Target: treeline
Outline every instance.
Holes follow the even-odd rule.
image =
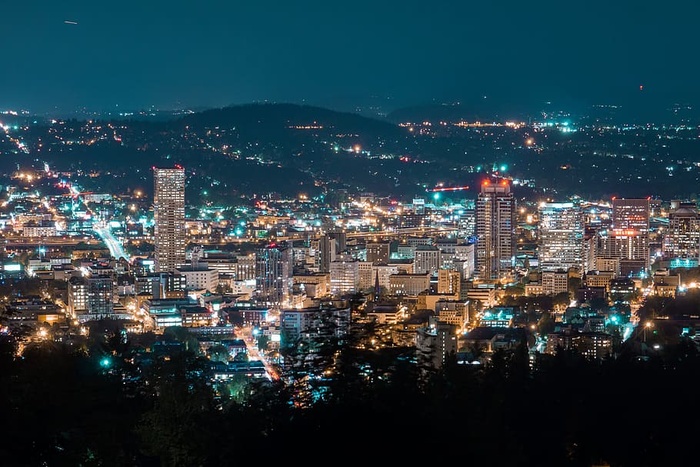
[[[185,351],[138,365],[137,350],[117,333],[81,346],[45,342],[29,345],[18,358],[16,340],[4,335],[0,355],[0,407],[4,433],[0,438],[0,458],[4,466],[232,466],[250,462],[325,465],[339,460],[368,463],[427,462],[451,460],[477,465],[518,466],[656,466],[681,465],[692,458],[696,434],[692,424],[697,389],[694,382],[700,369],[700,356],[693,342],[685,338],[662,355],[638,362],[635,350],[623,348],[618,358],[600,362],[588,361],[575,353],[564,352],[531,360],[524,345],[512,352],[498,351],[489,365],[460,365],[450,360],[441,370],[429,370],[400,354],[346,348],[335,354],[335,372],[323,378],[304,381],[298,374],[298,384],[250,382],[242,392],[226,394],[209,381],[207,359]]]

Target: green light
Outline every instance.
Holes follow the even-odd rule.
[[[100,366],[104,368],[109,368],[111,365],[111,359],[108,357],[103,357],[100,361]]]
[[[440,193],[434,193],[433,197],[435,201],[436,200],[439,200],[440,198]]]
[[[500,166],[500,171],[502,172],[506,171],[508,167],[506,166],[508,165],[504,164]]]

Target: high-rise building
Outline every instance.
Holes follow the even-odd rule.
[[[87,279],[87,313],[91,316],[98,318],[105,318],[114,313],[113,279],[109,277],[92,276]]]
[[[174,272],[177,268],[185,263],[186,237],[185,214],[185,172],[183,167],[177,166],[171,168],[154,168],[154,217],[155,265],[156,272]]]
[[[687,260],[689,261],[698,259],[700,248],[700,217],[695,203],[679,203],[676,209],[669,214],[669,225],[664,236],[663,247],[663,252],[664,258],[672,260],[677,259]]]
[[[649,241],[650,200],[646,198],[614,198],[613,202],[612,221],[612,231],[610,237],[614,243],[614,254],[623,260],[630,260],[639,263],[644,270],[648,269],[650,264]]]
[[[348,254],[340,254],[335,260],[330,262],[330,278],[331,292],[338,295],[343,294],[353,293],[357,291],[359,286],[360,281],[359,262]]]
[[[477,236],[476,251],[476,275],[483,280],[496,280],[508,277],[512,274],[512,266],[516,252],[515,231],[516,222],[515,213],[516,203],[507,180],[499,183],[483,182],[476,203],[476,232]]]
[[[336,256],[346,251],[346,233],[341,231],[332,231],[320,237],[314,242],[317,253],[318,260],[317,258],[318,269],[322,272],[330,272],[330,263],[336,259]]]
[[[562,203],[542,203],[539,207],[538,242],[538,264],[542,271],[568,270],[574,268],[580,272],[583,268],[584,224],[580,207],[571,202]]]
[[[285,304],[289,299],[290,292],[293,284],[293,269],[292,258],[293,250],[287,246],[283,246],[272,243],[265,247],[256,249],[255,253],[256,265],[256,298],[265,303],[272,306],[280,306]]]

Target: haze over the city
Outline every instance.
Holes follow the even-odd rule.
[[[118,3],[71,0],[60,2],[37,1],[5,3],[0,20],[5,52],[0,80],[0,109],[20,108],[35,112],[156,108],[217,107],[257,101],[296,102],[351,110],[360,105],[379,105],[389,111],[397,107],[434,102],[471,102],[486,99],[498,104],[527,105],[550,101],[572,105],[652,103],[662,106],[676,102],[693,105],[698,99],[694,22],[700,12],[699,4],[685,1],[663,8],[657,2],[524,2],[509,0],[498,2],[410,1],[398,2],[333,2],[310,0],[293,2],[169,1],[123,1]]]

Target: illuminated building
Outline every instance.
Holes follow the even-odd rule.
[[[563,270],[548,270],[542,272],[541,278],[542,290],[545,295],[555,295],[560,293],[564,293],[568,291],[568,281],[569,275],[567,271]]]
[[[398,274],[392,274],[389,279],[389,291],[391,295],[404,296],[416,296],[430,287],[430,274],[411,274],[402,273]]]
[[[429,273],[433,275],[437,272],[440,266],[440,258],[441,252],[436,246],[421,245],[416,247],[414,254],[414,273]]]
[[[640,269],[647,270],[650,264],[649,243],[649,232],[650,200],[646,198],[619,199],[615,197],[613,201],[612,222],[612,230],[608,236],[608,241],[613,243],[609,246],[612,251],[612,256],[621,258],[621,264],[628,263],[633,265],[629,268],[623,268],[622,273],[631,272],[640,272]]]
[[[670,213],[669,218],[669,224],[663,239],[663,254],[666,259],[675,259],[696,260],[694,265],[697,265],[700,245],[700,218],[695,203],[680,203],[677,209]]]
[[[585,357],[594,360],[598,360],[606,358],[610,356],[612,352],[612,337],[609,333],[589,331],[585,328],[581,330],[570,328],[560,331],[549,333],[545,352],[549,354],[556,354],[560,349],[571,349],[575,350]]]
[[[542,203],[539,207],[538,237],[539,241],[538,260],[539,267],[544,271],[551,271],[561,269],[566,271],[573,268],[579,271],[583,268],[583,243],[584,231],[583,218],[580,207],[570,202],[564,203]]]
[[[509,277],[512,273],[516,245],[515,240],[515,228],[516,224],[515,211],[515,200],[506,181],[497,184],[484,181],[476,202],[476,231],[477,235],[476,252],[476,275],[482,280],[497,280]]]
[[[332,336],[338,337],[347,334],[348,328],[351,321],[351,310],[349,307],[341,308],[330,306],[321,306],[298,309],[283,309],[280,313],[280,325],[284,335],[289,337],[292,341],[299,338],[311,340],[316,339],[326,339]]]
[[[440,368],[447,362],[449,357],[455,355],[458,349],[457,331],[458,327],[453,324],[438,321],[436,317],[431,317],[428,326],[418,330],[416,337],[416,347],[419,358],[425,359],[425,363],[427,363],[434,368]]]
[[[256,252],[256,292],[257,298],[270,305],[279,306],[286,302],[289,297],[293,282],[293,277],[292,252],[291,248],[285,247],[272,243],[266,247],[257,249]]]
[[[206,290],[210,292],[215,292],[218,285],[219,274],[217,270],[209,267],[208,263],[197,262],[197,263],[182,265],[176,269],[176,275],[184,276],[186,283],[187,290]]]
[[[341,254],[335,260],[330,262],[330,281],[331,293],[338,295],[349,293],[353,293],[357,291],[360,283],[360,279],[359,262],[350,255],[346,254]]]
[[[303,290],[308,298],[324,297],[330,293],[330,273],[304,273],[302,274],[294,274],[293,278],[293,286],[294,290]]]
[[[112,277],[106,276],[99,276],[95,275],[87,278],[87,314],[90,319],[101,319],[109,316],[114,313],[113,304],[114,304],[113,281]]]
[[[467,302],[459,300],[454,300],[440,299],[435,304],[435,311],[439,321],[457,326],[459,329],[463,329],[469,324],[469,311]]]
[[[461,275],[459,271],[443,269],[438,270],[438,281],[437,292],[440,294],[454,294],[459,297],[461,286]]]
[[[173,168],[154,168],[154,230],[155,252],[155,266],[156,272],[174,272],[177,268],[185,263],[186,236],[185,219],[185,173],[183,168],[177,166]]]
[[[320,272],[330,272],[330,263],[336,259],[336,256],[344,252],[346,248],[346,232],[334,231],[315,239],[312,243],[312,245],[316,251],[316,266]]]
[[[87,310],[88,289],[86,280],[83,277],[73,276],[68,281],[67,293],[68,309],[71,314],[75,316],[85,314]]]

